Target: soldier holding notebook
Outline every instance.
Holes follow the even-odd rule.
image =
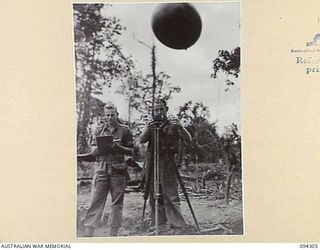
[[[116,106],[111,103],[107,103],[104,108],[105,116],[105,122],[101,123],[93,132],[93,135],[91,143],[91,150],[96,159],[95,163],[95,172],[92,184],[92,190],[89,209],[88,209],[84,220],[85,232],[85,237],[92,237],[94,234],[94,230],[98,225],[101,219],[105,205],[108,193],[111,193],[111,223],[110,236],[117,236],[122,222],[122,213],[124,194],[128,174],[127,169],[127,165],[125,161],[125,155],[133,155],[133,140],[132,135],[128,127],[119,123],[118,122],[118,114]]]

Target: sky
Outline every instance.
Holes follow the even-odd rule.
[[[232,50],[240,45],[240,6],[239,2],[220,2],[200,3],[192,3],[197,10],[201,18],[202,24],[201,34],[196,43],[186,50],[178,50],[167,47],[160,42],[154,35],[151,26],[151,20],[154,9],[157,7],[158,3],[117,3],[104,9],[102,14],[106,16],[115,16],[119,18],[121,23],[126,29],[119,38],[118,41],[122,46],[125,55],[132,55],[137,69],[143,71],[144,74],[151,73],[151,58],[150,49],[137,41],[137,39],[151,46],[156,45],[156,57],[157,61],[156,68],[157,72],[163,71],[171,76],[172,83],[181,87],[181,93],[173,95],[173,98],[168,101],[169,110],[171,114],[177,114],[180,106],[190,100],[194,103],[200,102],[209,107],[210,115],[209,121],[213,122],[217,121],[218,132],[222,133],[225,127],[233,123],[238,124],[240,129],[240,79],[235,79],[235,86],[230,89],[226,92],[225,78],[224,74],[220,74],[218,78],[214,79],[209,76],[213,73],[212,62],[217,56],[219,50]],[[127,118],[128,114],[127,109],[128,105],[122,96],[114,93],[116,87],[114,83],[113,88],[106,88],[103,94],[100,98],[105,102],[110,101],[114,102],[118,107],[120,117]]]

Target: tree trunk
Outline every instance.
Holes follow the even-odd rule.
[[[231,165],[230,163],[228,151],[224,149],[224,156],[226,164],[227,173],[226,186],[225,195],[225,199],[226,205],[229,205],[230,193],[231,179],[232,175],[231,170]]]

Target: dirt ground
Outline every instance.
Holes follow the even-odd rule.
[[[196,229],[194,220],[191,213],[187,202],[183,194],[180,189],[181,210],[186,221],[189,226],[187,230],[183,232],[177,232],[166,227],[160,229],[160,235],[213,235],[243,235],[243,212],[242,199],[237,193],[239,186],[241,190],[241,183],[236,184],[238,188],[231,186],[231,196],[228,206],[222,196],[217,195],[217,189],[214,193],[212,188],[216,183],[212,181],[205,190],[195,190],[194,184],[187,182],[186,187],[188,191],[190,201],[200,228],[201,233]],[[144,199],[142,191],[132,191],[129,186],[125,196],[123,214],[123,222],[118,236],[138,236],[153,235],[154,229],[144,226],[144,230],[140,233],[140,229]],[[78,186],[77,233],[77,237],[83,237],[84,233],[84,228],[82,222],[86,211],[89,205],[90,188],[90,184],[86,185]],[[108,219],[110,212],[110,197],[108,197],[107,204],[100,225],[95,231],[94,237],[109,237],[109,232]],[[148,218],[148,208],[145,217]]]

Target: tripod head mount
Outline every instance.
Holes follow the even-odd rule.
[[[154,115],[153,117],[153,121],[150,122],[148,126],[152,129],[156,128],[160,128],[166,124],[167,119],[161,114],[157,115]]]
[[[160,114],[154,114],[153,117],[153,121],[158,122],[163,122],[165,120],[165,116],[163,114],[159,113]]]
[[[151,121],[153,122],[149,123],[149,128],[151,129],[160,128],[162,124],[162,122],[155,121]]]

